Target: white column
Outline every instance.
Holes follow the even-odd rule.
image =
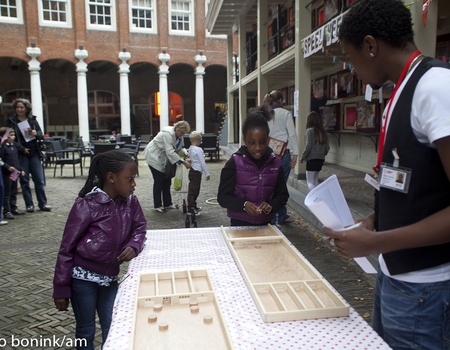
[[[195,56],[195,61],[199,66],[195,69],[196,81],[196,93],[195,97],[196,115],[196,128],[195,126],[196,131],[203,133],[205,132],[204,104],[204,90],[203,75],[205,75],[205,69],[203,65],[207,60],[206,56],[201,53]]]
[[[158,59],[163,63],[159,67],[158,73],[160,77],[159,81],[160,85],[159,87],[160,97],[160,129],[166,126],[169,126],[169,109],[168,88],[167,75],[169,72],[169,68],[166,63],[170,60],[170,55],[163,51],[163,53],[159,54]]]
[[[127,135],[131,135],[130,114],[130,103],[129,84],[128,75],[130,71],[129,66],[126,62],[131,58],[131,54],[128,52],[120,52],[118,57],[123,63],[119,65],[120,83],[120,98],[121,120],[121,133]]]
[[[83,61],[88,57],[88,50],[83,50],[81,46],[80,49],[75,51],[75,57],[80,61],[76,64],[77,80],[77,89],[78,111],[79,136],[83,138],[83,142],[87,145],[90,141],[89,123],[88,106],[88,100],[87,83],[86,74],[88,70],[88,64]]]
[[[31,60],[28,62],[30,74],[31,97],[32,109],[32,114],[35,115],[44,135],[45,133],[44,127],[43,112],[42,95],[40,77],[40,62],[35,59],[41,55],[41,50],[36,47],[28,47],[26,51],[27,55],[31,57]]]

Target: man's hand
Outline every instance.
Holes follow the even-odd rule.
[[[210,176],[207,176],[206,179],[206,181],[209,181],[210,180]]]

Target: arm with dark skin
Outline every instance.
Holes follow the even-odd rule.
[[[405,249],[444,244],[450,242],[450,207],[448,207],[414,224],[387,231],[374,232],[374,223],[375,215],[373,213],[363,219],[355,220],[355,222],[363,221],[363,225],[355,229],[346,231],[333,231],[327,228],[323,229],[324,233],[329,237],[334,239],[338,254],[349,258],[354,257],[366,256],[371,254],[384,253]],[[435,144],[449,181],[450,181],[450,136],[435,141]]]

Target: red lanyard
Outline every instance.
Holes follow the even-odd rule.
[[[385,138],[389,115],[392,104],[397,91],[402,82],[410,68],[412,61],[422,52],[416,51],[409,59],[404,68],[398,82],[388,103],[388,107],[384,122],[382,125],[380,135],[380,139],[378,159],[377,165],[373,167],[374,170],[378,175],[381,164],[381,161],[383,153]]]

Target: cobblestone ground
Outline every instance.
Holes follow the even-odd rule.
[[[0,277],[2,281],[0,285],[0,349],[46,349],[71,348],[69,340],[74,338],[75,324],[73,312],[58,312],[54,306],[52,296],[52,282],[57,253],[66,219],[79,190],[84,184],[88,168],[87,163],[82,177],[78,168],[76,178],[72,178],[72,168],[66,167],[62,176],[53,177],[53,168],[46,169],[48,203],[53,207],[52,212],[42,212],[38,210],[16,218],[0,228]],[[368,276],[352,261],[339,257],[332,248],[322,242],[317,230],[301,219],[299,215],[291,210],[291,221],[281,226],[281,230],[287,237],[349,303],[370,323],[374,282],[373,276]],[[152,188],[153,182],[151,174],[145,162],[141,158],[137,183],[136,192],[148,221],[148,229],[167,229],[184,228],[185,217],[181,209],[160,213],[153,211]],[[223,154],[220,161],[206,161],[212,179],[207,182],[203,179],[201,193],[197,203],[204,208],[197,220],[199,227],[211,227],[230,224],[225,210],[216,204],[205,203],[209,199],[215,199],[219,182],[220,172],[225,162]],[[39,344],[54,338],[60,344],[37,346],[31,343],[32,339]],[[101,341],[100,328],[97,324],[96,347],[100,347]],[[181,204],[181,195],[177,194],[173,197],[175,203]],[[25,209],[21,196],[18,200],[19,208]],[[128,264],[123,264],[121,274],[125,273]]]

